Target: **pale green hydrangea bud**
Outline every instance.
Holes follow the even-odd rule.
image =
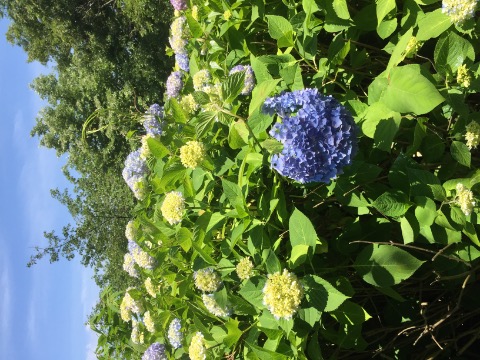
[[[142,136],[141,140],[140,157],[141,158],[145,160],[146,159],[152,154],[148,145],[148,139],[152,138],[154,137],[150,134],[145,134],[147,135]]]
[[[162,215],[171,225],[180,223],[182,221],[183,213],[185,209],[184,199],[182,193],[177,191],[173,191],[166,194],[164,201],[161,207],[161,211]]]
[[[157,286],[153,284],[152,280],[149,276],[145,281],[144,284],[147,292],[152,298],[156,298],[157,293],[160,291],[160,285]]]
[[[263,302],[264,304],[276,319],[291,319],[292,317],[298,309],[304,294],[303,287],[298,281],[297,277],[293,274],[284,269],[283,273],[277,272],[273,274],[269,274],[268,278],[263,290]]]
[[[210,266],[209,268],[201,269],[194,272],[194,278],[195,286],[200,290],[206,292],[213,292],[217,290],[222,284],[221,279],[218,273],[214,271]]]
[[[236,267],[236,271],[238,276],[241,280],[245,280],[250,278],[252,275],[254,266],[249,257],[245,257],[240,260]]]
[[[466,145],[470,148],[468,149],[476,148],[480,143],[480,126],[477,122],[473,121],[466,126],[466,135],[465,133]]]
[[[195,141],[188,141],[185,145],[180,148],[180,159],[183,165],[187,168],[194,169],[200,165],[205,158],[205,146],[201,142]]]
[[[199,20],[198,11],[198,7],[195,5],[194,5],[191,10],[191,14],[192,18],[196,20],[197,21]]]
[[[232,14],[230,10],[226,10],[223,15],[224,19],[228,21],[231,18]]]
[[[456,202],[460,207],[463,213],[467,216],[469,216],[473,210],[473,209],[476,204],[474,200],[473,193],[462,184],[458,183],[456,186],[456,192],[457,190],[456,198]]]
[[[462,65],[457,68],[457,83],[461,86],[465,88],[468,88],[470,85],[471,78],[468,70],[465,64]]]
[[[189,354],[190,360],[205,360],[206,358],[206,353],[205,342],[203,334],[201,332],[197,332],[192,338],[189,348]]]
[[[407,44],[405,51],[405,55],[406,57],[410,57],[417,53],[421,46],[421,45],[420,41],[419,43],[416,37],[412,36]]]

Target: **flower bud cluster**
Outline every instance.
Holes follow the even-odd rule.
[[[459,183],[456,186],[456,202],[460,207],[463,213],[467,216],[468,216],[472,213],[473,209],[476,204],[472,191],[467,188],[463,185],[463,184]]]
[[[298,281],[297,277],[293,274],[284,269],[283,273],[277,272],[273,274],[269,274],[267,281],[263,289],[264,294],[263,299],[264,304],[276,319],[291,319],[294,314],[297,311],[304,294],[303,287]]]
[[[466,126],[466,135],[465,133],[466,145],[470,148],[468,149],[476,148],[480,143],[480,126],[477,122],[473,121]]]
[[[189,141],[180,148],[180,159],[183,165],[187,168],[195,169],[197,167],[201,164],[205,157],[205,153],[206,153],[204,144],[200,142],[196,141]]]
[[[192,338],[189,348],[189,354],[190,360],[205,360],[206,358],[206,353],[205,342],[203,334],[201,332],[197,332]]]
[[[442,0],[442,12],[450,17],[450,19],[455,25],[459,26],[463,24],[467,20],[474,17],[477,4],[477,0]]]
[[[214,271],[212,267],[207,268],[198,270],[194,272],[194,278],[195,286],[200,290],[206,292],[213,292],[217,290],[222,284],[221,279],[218,273]]]
[[[176,318],[170,323],[168,330],[168,334],[167,334],[169,342],[175,350],[182,346],[183,337],[183,333],[181,331],[181,323],[180,319]]]
[[[164,345],[157,342],[156,342],[152,344],[151,344],[144,353],[142,357],[142,360],[167,360],[166,350]]]

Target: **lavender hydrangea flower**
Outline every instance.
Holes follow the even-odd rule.
[[[170,323],[168,330],[168,339],[173,348],[176,349],[180,348],[182,346],[183,334],[181,331],[181,323],[180,319],[176,318]]]
[[[324,96],[318,93],[317,89],[307,89],[286,93],[266,100],[263,106],[263,112],[272,115],[276,113],[282,117],[282,122],[274,125],[269,134],[285,146],[281,153],[272,156],[272,167],[282,175],[302,183],[317,182],[327,183],[341,173],[344,166],[349,165],[357,150],[357,143],[356,139],[357,129],[352,117],[345,108],[331,96]]]
[[[125,166],[122,172],[122,176],[127,184],[134,193],[134,194],[138,199],[142,199],[144,193],[143,184],[145,181],[145,176],[148,169],[145,160],[141,158],[141,149],[137,149],[129,154],[125,162]]]
[[[168,77],[166,85],[166,90],[167,98],[174,98],[178,97],[183,87],[183,84],[182,75],[180,71],[175,71],[177,72],[172,72],[170,76]]]
[[[241,92],[242,95],[247,95],[251,93],[255,85],[255,81],[253,69],[248,64],[247,66],[241,65],[237,65],[231,69],[229,73],[230,75],[236,73],[243,71],[245,71],[244,86],[244,87]]]
[[[177,9],[178,11],[187,9],[187,4],[186,0],[170,0],[170,2],[176,11]]]
[[[165,347],[164,345],[157,342],[155,342],[147,348],[142,357],[142,360],[167,360],[167,357],[165,351]]]
[[[138,266],[142,268],[151,270],[152,269],[156,266],[156,262],[155,259],[146,252],[134,241],[128,241],[128,249],[135,262]]]
[[[162,123],[157,118],[163,119],[164,115],[164,111],[163,107],[157,104],[152,104],[146,112],[144,116],[143,125],[146,131],[147,135],[154,137],[161,136],[162,132]]]
[[[175,55],[175,59],[180,69],[186,72],[189,72],[190,68],[189,67],[189,58],[187,53],[180,53]]]

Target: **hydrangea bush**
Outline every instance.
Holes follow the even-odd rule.
[[[176,59],[162,104],[148,110],[143,122],[148,136],[143,138],[143,158],[138,149],[127,157],[124,178],[139,200],[125,233],[131,245],[123,267],[140,285],[121,294],[113,295],[118,337],[99,337],[98,354],[106,357],[114,346],[121,346],[123,359],[372,359],[472,358],[480,321],[475,280],[480,258],[479,221],[476,197],[480,189],[477,148],[480,141],[478,30],[475,1],[394,1],[256,0],[248,1],[170,1],[174,8],[168,53]],[[130,138],[136,149],[141,144],[143,132]]]

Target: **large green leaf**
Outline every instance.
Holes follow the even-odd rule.
[[[250,103],[249,110],[249,116],[262,105],[267,97],[269,97],[275,89],[277,85],[281,79],[276,79],[274,80],[266,80],[261,83],[255,87],[252,93],[252,99]]]
[[[405,65],[407,66],[397,67],[392,69],[389,74],[388,83],[380,100],[392,110],[402,113],[407,113],[411,112],[417,114],[424,114],[431,111],[437,106],[444,101],[444,99],[433,84],[425,77],[421,73],[420,65]]]
[[[277,40],[277,44],[279,48],[284,47],[289,47],[294,45],[293,38],[294,31],[292,26],[289,21],[285,18],[281,16],[273,15],[267,15],[268,23],[268,31],[271,37]]]
[[[446,74],[455,72],[458,68],[467,58],[474,62],[475,56],[475,52],[471,43],[453,32],[449,32],[447,36],[442,36],[437,42],[434,53],[434,59],[436,70],[440,73],[445,75]]]
[[[259,277],[254,277],[250,278],[238,292],[244,299],[259,309],[264,309],[265,307],[263,304],[263,289],[265,285],[266,279],[263,277],[257,276]]]
[[[293,266],[297,266],[305,262],[307,256],[312,256],[315,251],[316,244],[318,237],[314,227],[310,220],[302,212],[295,208],[289,220],[289,227],[290,241],[292,248],[291,261]]]
[[[470,150],[467,146],[467,145],[462,142],[457,141],[453,141],[450,148],[450,152],[453,158],[460,164],[467,167],[470,167],[471,163],[471,154]]]
[[[450,27],[452,23],[450,19],[447,15],[442,12],[442,9],[438,9],[428,13],[422,18],[420,20],[418,24],[419,29],[416,36],[418,41],[425,41],[439,36]]]
[[[309,304],[319,311],[322,312],[328,312],[336,310],[349,296],[345,295],[330,284],[329,282],[318,276],[312,275],[308,275],[304,277],[305,295]]]
[[[381,195],[374,201],[372,205],[381,213],[386,216],[397,217],[404,215],[405,213],[411,205],[408,200],[404,193],[397,191],[393,191],[389,192],[385,192]]]
[[[375,286],[383,288],[387,288],[400,283],[400,282],[409,278],[425,262],[419,260],[404,250],[392,245],[387,245],[369,244],[359,254],[356,259],[354,266],[359,275],[368,283]]]

